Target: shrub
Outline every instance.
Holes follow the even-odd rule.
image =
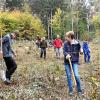
[[[5,34],[9,32],[11,32],[15,30],[19,30],[20,31],[20,35],[22,38],[27,31],[27,35],[29,38],[38,34],[38,35],[42,36],[45,35],[46,32],[44,28],[40,19],[36,16],[30,15],[32,14],[25,12],[27,13],[23,13],[18,11],[13,11],[15,12],[0,12],[0,28],[3,32],[3,34]]]

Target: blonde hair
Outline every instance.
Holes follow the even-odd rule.
[[[74,32],[72,31],[70,31],[66,33],[67,38],[68,37],[71,37],[72,40],[74,37]]]

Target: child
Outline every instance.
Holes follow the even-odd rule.
[[[41,53],[40,54],[40,58],[42,58],[44,54],[44,58],[45,60],[46,58],[46,53],[47,43],[45,39],[45,37],[43,37],[40,43]]]
[[[65,36],[66,40],[64,44],[63,50],[64,54],[64,63],[66,72],[67,78],[69,89],[69,94],[72,95],[73,95],[73,88],[72,79],[72,75],[70,66],[68,58],[69,59],[71,59],[72,67],[74,74],[77,86],[77,89],[78,93],[82,93],[81,85],[80,80],[80,78],[78,72],[78,67],[79,57],[79,53],[81,49],[81,47],[79,43],[80,42],[77,42],[74,38],[74,32],[72,31],[70,31],[66,33],[66,38]]]
[[[90,49],[87,41],[84,41],[83,43],[83,47],[84,57],[84,61],[87,63],[91,62],[90,61]]]
[[[60,59],[61,53],[62,41],[63,40],[61,40],[59,35],[56,36],[58,37],[54,40],[53,44],[56,52],[56,55],[57,59]]]

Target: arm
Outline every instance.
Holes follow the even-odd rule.
[[[46,43],[46,49],[48,46],[46,41]]]
[[[55,47],[55,39],[53,42],[53,46]]]
[[[66,44],[64,42],[63,51],[64,56],[67,56],[68,54],[68,52]]]
[[[79,50],[79,53],[82,54],[83,54],[83,49],[80,44],[79,42],[79,48],[78,46]]]
[[[3,37],[1,41],[2,41],[2,43],[10,42],[9,41],[9,37]]]
[[[63,43],[61,39],[61,46],[63,46]]]

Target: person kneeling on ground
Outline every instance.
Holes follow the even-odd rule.
[[[80,46],[79,42],[77,42],[74,38],[74,32],[72,31],[70,31],[66,33],[66,38],[65,36],[66,40],[64,43],[63,51],[64,53],[64,62],[67,78],[69,90],[69,94],[72,95],[73,95],[73,89],[72,78],[72,74],[70,65],[69,60],[70,58],[72,65],[72,69],[74,73],[75,79],[77,85],[77,89],[78,93],[82,93],[81,85],[80,78],[78,72],[78,66],[79,58],[79,54],[81,50],[81,46]]]
[[[42,58],[44,54],[44,58],[45,60],[46,58],[46,53],[47,43],[45,39],[45,37],[43,37],[40,43],[41,52],[40,53],[40,58]]]
[[[6,35],[2,38],[2,42],[3,46],[2,45],[3,53],[3,58],[5,62],[7,69],[6,68],[6,73],[4,73],[5,75],[5,79],[2,80],[6,83],[4,84],[8,84],[7,85],[11,83],[10,79],[11,81],[11,77],[15,71],[17,67],[17,65],[13,57],[16,56],[16,55],[12,49],[11,44],[12,46],[12,40],[17,38],[17,37],[19,33],[18,31],[13,31],[15,32]]]

